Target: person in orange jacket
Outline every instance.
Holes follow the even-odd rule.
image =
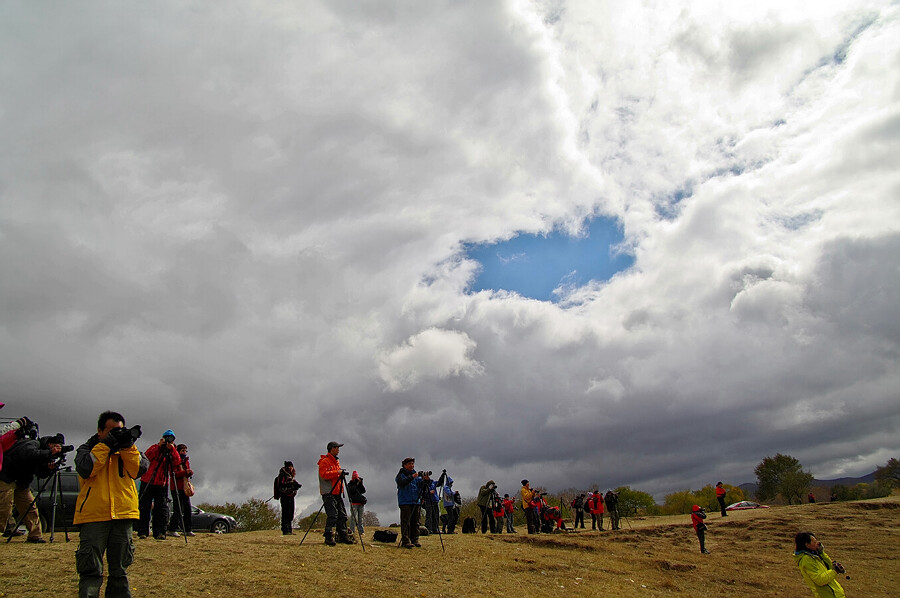
[[[327,454],[321,455],[318,462],[319,484],[326,514],[325,535],[325,544],[332,546],[336,545],[333,530],[337,529],[338,540],[345,544],[352,544],[356,542],[348,535],[347,524],[348,519],[343,499],[343,478],[348,472],[342,469],[338,457],[340,450],[343,444],[331,441],[327,446]]]
[[[717,500],[720,506],[721,512],[721,517],[727,517],[725,499],[727,491],[724,489],[723,482],[719,481],[716,485],[715,489],[716,495]]]

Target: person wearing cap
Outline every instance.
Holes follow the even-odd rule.
[[[296,473],[296,469],[291,461],[284,461],[284,465],[279,471],[276,483],[277,488],[276,493],[281,505],[281,530],[284,535],[293,535],[292,527],[295,510],[295,497],[301,485],[295,481]]]
[[[358,471],[352,471],[351,479],[347,484],[347,493],[350,504],[350,530],[356,529],[361,540],[364,533],[363,517],[364,511],[364,506],[368,500],[365,496],[366,490],[363,482],[363,478],[359,476]]]
[[[14,504],[20,515],[24,514],[23,521],[28,531],[27,541],[33,543],[46,543],[42,536],[39,516],[30,487],[32,481],[36,475],[41,478],[49,477],[57,470],[59,463],[56,459],[64,442],[63,435],[48,436],[35,439],[22,434],[23,428],[16,430],[17,437],[14,443],[6,452],[3,467],[0,471],[0,522],[6,527]],[[17,535],[13,529],[8,535]]]
[[[702,554],[710,554],[708,550],[705,547],[705,531],[707,530],[707,526],[704,521],[707,516],[704,509],[696,504],[692,506],[691,521],[694,529],[698,537]]]
[[[489,528],[492,533],[496,533],[496,524],[493,513],[492,503],[495,492],[497,486],[493,480],[489,480],[479,490],[476,501],[481,513],[481,533],[485,534]]]
[[[327,445],[327,454],[321,455],[318,462],[319,482],[320,492],[322,496],[326,515],[325,534],[325,544],[333,547],[336,543],[333,530],[337,531],[337,541],[346,544],[353,544],[354,540],[349,536],[347,528],[347,514],[343,499],[343,477],[348,473],[341,468],[338,457],[340,449],[344,444],[331,441]]]
[[[446,525],[444,533],[455,534],[455,528],[459,519],[460,506],[456,499],[457,494],[452,487],[454,482],[451,476],[447,475],[445,483],[443,487],[443,505],[446,512]]]
[[[113,430],[124,428],[126,419],[119,413],[105,410],[98,418],[97,433],[76,449],[75,469],[79,477],[80,487],[73,523],[80,527],[78,548],[76,552],[76,569],[79,575],[79,598],[99,597],[103,579],[104,555],[108,565],[106,596],[110,598],[131,598],[126,568],[133,562],[135,552],[132,536],[134,522],[140,517],[135,481],[149,468],[149,462],[131,442],[127,447],[118,444]]]
[[[420,547],[419,538],[420,497],[421,493],[422,481],[415,469],[415,459],[410,457],[402,460],[402,466],[395,478],[397,489],[398,504],[400,511],[401,547],[410,549],[414,547]]]
[[[181,458],[174,443],[176,434],[170,429],[166,429],[158,443],[149,447],[144,453],[149,462],[149,467],[146,472],[141,478],[141,485],[139,501],[140,519],[138,526],[138,538],[143,539],[148,537],[150,532],[151,512],[152,518],[154,538],[158,540],[165,540],[169,519],[168,515],[167,494],[172,476],[181,463]]]

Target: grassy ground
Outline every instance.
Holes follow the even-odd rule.
[[[301,535],[283,536],[276,531],[225,534],[199,534],[186,544],[183,539],[137,540],[136,559],[129,573],[134,596],[209,596],[258,598],[276,596],[524,596],[772,596],[806,598],[810,595],[792,561],[793,537],[797,531],[811,530],[826,544],[828,553],[846,566],[853,579],[841,581],[849,597],[900,596],[900,559],[895,548],[900,544],[900,496],[863,502],[803,505],[733,513],[726,519],[710,514],[707,546],[713,554],[701,555],[687,515],[623,520],[624,529],[616,532],[583,531],[545,535],[443,535],[444,551],[437,536],[424,537],[422,549],[405,550],[371,541],[371,530],[367,530],[365,552],[360,545],[323,546],[321,535],[312,531],[300,547]],[[0,597],[75,596],[78,587],[74,564],[77,532],[69,544],[59,532],[53,544],[33,545],[16,538],[10,545],[0,543]]]

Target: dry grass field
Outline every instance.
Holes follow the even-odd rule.
[[[422,549],[406,550],[373,542],[367,530],[365,552],[360,545],[323,546],[321,535],[311,532],[301,547],[302,535],[284,536],[275,531],[215,535],[199,534],[186,544],[183,539],[137,541],[136,560],[129,573],[134,596],[215,596],[219,597],[328,596],[675,596],[695,597],[768,596],[807,598],[810,594],[792,563],[793,537],[798,530],[813,530],[833,557],[843,562],[853,579],[841,581],[849,597],[900,597],[900,496],[861,502],[791,506],[735,513],[724,519],[711,513],[706,544],[713,554],[701,555],[687,515],[623,520],[624,529],[616,532],[581,531],[548,535],[443,535],[444,552],[437,536],[424,537]],[[54,544],[25,544],[20,537],[0,546],[0,597],[76,596],[77,584],[74,562],[77,532],[68,545],[62,533],[57,533]]]

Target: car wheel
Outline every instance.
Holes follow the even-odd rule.
[[[223,519],[219,519],[214,521],[211,527],[211,531],[214,533],[227,533],[231,530],[228,522]]]

